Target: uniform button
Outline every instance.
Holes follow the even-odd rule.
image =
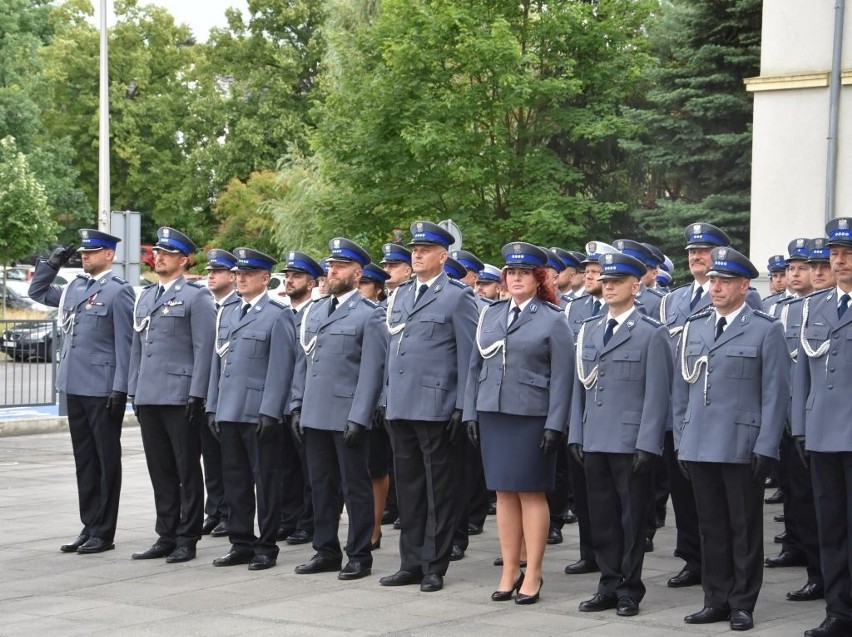
[[[833,389],[833,385],[828,385],[827,388],[828,390],[832,390]]]
[[[409,335],[408,333],[404,333],[403,336],[407,338]]]
[[[597,406],[599,406],[599,407],[603,405],[603,403],[601,402],[597,402]]]
[[[605,388],[600,386],[598,388],[599,393],[600,392],[604,391]]]
[[[838,352],[837,350],[833,350],[831,353],[832,356],[837,356]]]
[[[404,356],[405,352],[403,351],[402,353],[401,351],[399,355],[401,356]]]
[[[606,358],[605,357],[601,357],[600,360],[600,362],[605,362]]]
[[[399,370],[399,374],[403,374],[404,373],[403,370]]]
[[[152,353],[148,352],[147,355],[149,357],[153,356],[152,355]]]
[[[708,367],[707,372],[708,374],[712,372],[713,370],[713,368],[712,367]]]
[[[605,376],[605,373],[603,372],[599,372],[598,377],[601,378]]]
[[[715,357],[715,353],[710,353],[709,356],[710,360],[711,359]]]

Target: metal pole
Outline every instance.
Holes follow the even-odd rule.
[[[105,232],[110,232],[110,213],[111,207],[110,200],[109,125],[109,91],[108,58],[107,0],[101,0],[100,5],[100,92],[99,115],[99,178],[98,201],[98,229]]]
[[[826,223],[835,217],[837,175],[838,137],[842,57],[842,47],[844,24],[845,0],[835,0],[835,15],[832,65],[830,77],[829,112],[829,123],[827,157],[825,221]]]

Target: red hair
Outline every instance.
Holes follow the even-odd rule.
[[[543,301],[558,305],[558,301],[552,288],[546,283],[547,275],[547,270],[543,267],[536,267],[532,269],[532,273],[537,283],[536,296]],[[507,266],[502,269],[501,276],[504,286],[507,284],[506,275],[507,269],[512,266]]]

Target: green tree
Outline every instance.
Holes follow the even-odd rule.
[[[251,174],[247,181],[243,182],[236,178],[232,179],[218,198],[213,212],[218,224],[217,232],[209,247],[221,247],[230,251],[239,246],[248,246],[275,257],[279,251],[275,238],[275,221],[269,209],[269,202],[279,197],[280,185],[277,175],[274,171],[262,171]]]

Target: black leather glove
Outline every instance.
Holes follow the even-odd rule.
[[[691,480],[689,473],[688,467],[685,461],[677,460],[677,464],[679,469],[681,473],[687,480]]]
[[[344,446],[351,448],[359,446],[363,441],[366,435],[366,427],[357,423],[348,420],[343,432],[343,442]]]
[[[185,408],[185,418],[188,423],[201,425],[206,421],[205,410],[205,399],[198,397],[190,396],[187,401]]]
[[[573,443],[568,445],[568,449],[569,453],[576,463],[580,466],[584,466],[584,453],[583,446],[578,443]]]
[[[53,251],[47,260],[48,265],[57,270],[64,266],[76,252],[76,248],[73,244],[66,246],[60,246],[53,250]]]
[[[112,391],[108,396],[106,405],[108,413],[112,418],[122,418],[126,410],[127,396],[126,392]]]
[[[544,429],[540,444],[540,448],[546,456],[555,452],[563,440],[563,434],[559,431],[548,429]]]
[[[449,435],[449,440],[451,444],[454,444],[461,439],[463,435],[462,410],[458,409],[454,409],[446,426],[446,430]]]
[[[479,426],[478,421],[473,420],[464,422],[468,439],[475,448],[479,448],[480,444],[479,435]]]
[[[221,435],[219,423],[216,420],[216,415],[212,412],[206,413],[207,425],[209,430],[216,440],[221,441]]]
[[[635,449],[632,467],[633,474],[639,476],[646,475],[652,471],[657,461],[658,456],[646,451],[639,449]]]
[[[295,410],[291,412],[290,421],[290,425],[293,438],[299,448],[301,448],[304,444],[304,434],[301,426],[300,417],[300,410]]]
[[[776,465],[776,459],[755,453],[751,457],[751,467],[752,477],[754,482],[763,484],[768,476],[771,474]]]
[[[806,440],[805,436],[798,435],[800,436],[793,436],[795,448],[797,455],[804,466],[807,467],[809,466],[809,453],[806,448]]]
[[[259,418],[259,422],[256,429],[258,440],[262,442],[271,439],[276,428],[280,425],[280,421],[272,417],[260,414]]]
[[[379,405],[374,412],[372,422],[373,428],[379,430],[386,430],[385,419],[385,415],[386,409],[384,405]]]

